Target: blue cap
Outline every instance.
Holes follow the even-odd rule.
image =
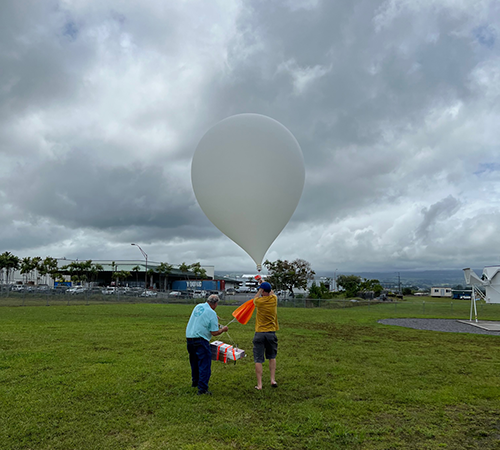
[[[267,292],[270,292],[272,289],[271,284],[267,282],[263,282],[259,287],[260,288]]]

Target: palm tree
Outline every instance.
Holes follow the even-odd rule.
[[[5,271],[6,276],[5,279],[5,284],[8,284],[9,280],[9,275],[12,270],[18,270],[20,265],[20,260],[18,257],[7,251],[0,255],[0,268]]]
[[[3,283],[3,277],[6,261],[3,253],[2,255],[1,253],[0,258],[0,273],[2,276],[2,285]]]
[[[147,273],[150,277],[150,281],[149,285],[152,286],[153,284],[154,278],[154,274],[156,273],[155,269],[151,268],[152,269],[149,269]]]
[[[28,284],[28,275],[33,271],[34,267],[33,260],[29,257],[25,257],[21,260],[20,265],[20,271],[21,275],[24,275],[24,284]]]
[[[136,266],[132,268],[132,271],[134,271],[136,275],[136,286],[138,286],[138,274],[141,269],[139,266]]]
[[[167,275],[171,273],[173,266],[170,264],[162,262],[157,268],[157,271],[160,275],[160,287],[161,285],[161,279],[163,275],[164,281],[164,289],[162,290],[166,291],[167,285]]]
[[[198,277],[201,278],[205,278],[207,277],[206,270],[202,268],[200,262],[196,262],[198,263],[194,263],[189,266],[190,270]]]
[[[89,268],[88,270],[89,278],[91,282],[91,283],[95,282],[98,276],[99,272],[103,271],[103,267],[101,264],[93,263],[94,264],[91,263]]]
[[[38,264],[38,271],[41,275],[45,277],[45,282],[47,282],[47,275],[50,275],[54,280],[58,271],[58,266],[57,259],[47,256],[45,259]]]
[[[121,270],[123,271],[115,271],[113,275],[115,280],[116,280],[116,288],[117,286],[118,288],[120,279],[123,280],[124,280],[130,277],[131,275],[132,274],[128,271],[125,271]]]
[[[73,282],[85,282],[89,280],[93,272],[93,267],[92,262],[93,261],[89,260],[84,262],[75,261],[61,268],[61,271],[65,271],[68,275],[69,274]],[[95,265],[96,271],[99,267],[103,267],[99,265]]]
[[[38,256],[32,258],[33,265],[34,277],[34,281],[38,286],[38,269],[39,265],[42,260],[42,258]]]
[[[189,281],[189,275],[190,275],[189,271],[190,269],[190,265],[188,265],[184,262],[179,266],[179,270],[185,275],[187,281],[188,279]],[[188,282],[187,284],[189,284]]]
[[[111,268],[112,274],[111,278],[113,281],[114,277],[114,272],[117,271],[117,266],[114,260],[113,262],[112,260],[111,264]]]

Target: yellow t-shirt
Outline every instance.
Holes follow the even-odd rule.
[[[255,298],[254,303],[257,309],[255,328],[255,332],[266,332],[275,331],[279,330],[279,327],[277,317],[277,295],[270,295]]]

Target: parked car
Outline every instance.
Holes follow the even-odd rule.
[[[128,295],[129,291],[130,293],[130,288],[128,287],[119,287],[117,288],[116,289],[116,293],[120,295]]]
[[[193,293],[193,298],[205,298],[207,295],[206,291],[202,290],[195,290]]]
[[[143,291],[143,288],[135,287],[131,288],[129,288],[125,293],[125,295],[129,296],[133,296],[137,297],[141,295]]]
[[[104,295],[110,295],[115,294],[116,287],[106,287],[100,292]]]
[[[66,289],[66,294],[76,295],[85,293],[88,290],[83,286],[75,286],[73,287],[72,287],[67,290]]]
[[[180,292],[179,290],[179,295],[177,296],[178,298],[187,299],[193,298],[193,290],[181,290]]]
[[[234,295],[236,294],[236,290],[234,288],[230,288],[225,290],[227,296],[228,295]]]
[[[182,296],[182,293],[179,291],[171,291],[168,293],[168,297],[174,298],[178,298]]]
[[[156,291],[150,290],[146,290],[142,292],[141,297],[157,297],[158,293]]]
[[[52,291],[55,294],[62,294],[66,293],[66,292],[69,288],[68,286],[64,285],[57,285],[59,286],[55,286]]]
[[[91,295],[101,294],[102,292],[102,288],[98,287],[93,287],[88,290],[88,293]]]

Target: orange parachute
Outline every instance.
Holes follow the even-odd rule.
[[[235,319],[242,325],[246,325],[252,316],[253,312],[254,312],[255,306],[253,299],[251,299],[239,306],[232,314]]]

